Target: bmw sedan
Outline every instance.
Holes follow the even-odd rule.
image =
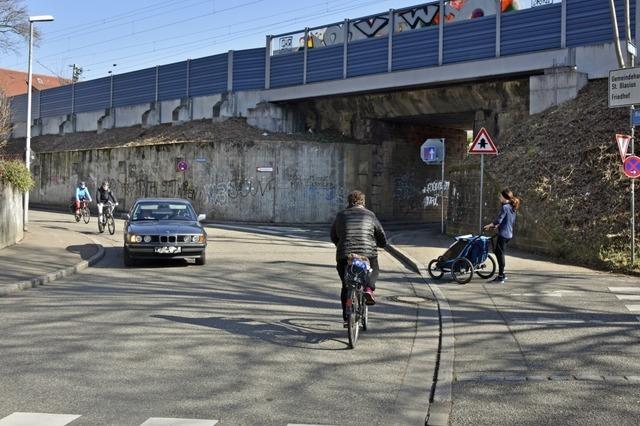
[[[143,198],[136,201],[126,217],[124,236],[124,266],[131,266],[136,259],[195,259],[196,265],[204,265],[206,261],[207,234],[200,222],[205,219],[205,215],[197,215],[189,200],[164,198]]]

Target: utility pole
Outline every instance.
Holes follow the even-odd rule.
[[[74,83],[78,82],[84,70],[76,64],[73,64],[68,66],[72,68],[72,83]]]

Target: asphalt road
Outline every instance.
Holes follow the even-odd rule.
[[[437,348],[438,324],[435,304],[427,299],[418,304],[397,301],[401,296],[429,297],[428,288],[386,253],[380,257],[379,303],[371,310],[370,330],[363,334],[356,349],[349,351],[339,309],[339,282],[334,265],[334,250],[323,231],[301,229],[268,229],[261,233],[223,229],[209,229],[208,264],[202,267],[183,262],[145,263],[133,268],[122,267],[121,234],[97,237],[107,249],[103,261],[75,276],[0,299],[0,425],[35,424],[109,425],[210,424],[228,425],[347,424],[419,424],[426,412]],[[95,217],[89,225],[72,223],[70,214],[32,212],[32,220],[77,232],[96,234]],[[201,419],[203,423],[167,421],[161,418]]]

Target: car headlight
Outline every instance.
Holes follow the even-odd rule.
[[[196,242],[198,242],[199,238],[199,236],[197,235],[195,235],[191,237],[191,241],[195,243]]]
[[[141,243],[143,240],[142,236],[135,236],[135,242],[137,243]]]
[[[144,237],[143,239],[145,243],[150,243],[152,239],[151,236],[147,236],[149,235],[145,236]]]
[[[191,236],[187,235],[186,234],[183,238],[183,241],[188,243],[189,242],[191,241]]]

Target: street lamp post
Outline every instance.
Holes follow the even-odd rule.
[[[33,26],[34,22],[46,22],[53,21],[55,17],[48,15],[42,15],[38,16],[33,16],[29,17],[29,38],[28,61],[28,80],[27,103],[27,114],[26,137],[25,164],[30,173],[31,155],[31,135],[32,113],[32,61],[33,39]],[[29,190],[24,192],[23,201],[23,230],[28,231]]]

